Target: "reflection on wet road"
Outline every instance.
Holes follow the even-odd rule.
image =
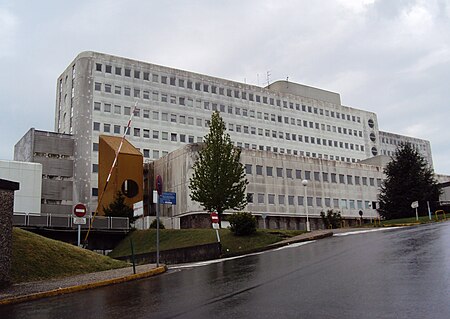
[[[163,275],[143,280],[22,304],[0,307],[0,318],[216,318],[450,318],[450,222],[417,227],[396,229],[324,239],[311,243],[200,266],[193,265],[185,268],[173,269]]]

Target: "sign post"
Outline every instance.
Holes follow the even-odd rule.
[[[156,203],[155,201],[156,207],[156,212],[157,232],[157,241],[156,264],[158,268],[159,266],[160,252],[159,241],[160,243],[159,236],[159,222],[160,224],[159,215],[159,208],[160,196],[162,195],[163,183],[161,175],[157,175],[156,178],[155,185],[157,196],[154,195],[154,200],[155,198],[156,197]]]
[[[416,217],[416,221],[420,220],[419,219],[418,216],[418,212],[417,207],[418,209],[419,205],[418,201],[415,201],[411,203],[411,207],[414,209],[415,208]]]
[[[76,206],[75,204],[73,211],[75,216],[73,220],[74,224],[77,224],[78,226],[78,242],[77,240],[78,247],[80,247],[81,241],[81,224],[86,224],[86,218],[84,217],[86,213],[86,207],[84,204],[80,203],[79,202]]]
[[[220,236],[218,231],[219,227],[219,217],[217,212],[215,211],[214,211],[210,213],[212,224],[213,229],[217,230],[216,231],[216,234],[218,242],[220,243]]]

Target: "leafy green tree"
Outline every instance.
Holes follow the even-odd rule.
[[[125,197],[120,190],[115,194],[114,201],[109,204],[107,208],[103,207],[103,211],[105,215],[105,216],[114,217],[128,217],[129,219],[129,223],[131,224],[136,219],[133,215],[134,213],[133,208],[132,208],[125,203]]]
[[[219,216],[219,225],[223,212],[227,209],[239,210],[244,208],[247,203],[246,196],[246,186],[248,182],[245,174],[244,167],[240,162],[241,149],[233,147],[229,134],[225,133],[225,124],[218,111],[212,114],[209,133],[205,137],[204,144],[198,155],[198,158],[193,166],[194,173],[189,182],[189,187],[191,191],[191,199],[198,202],[208,211],[216,210]]]
[[[419,212],[422,216],[428,212],[427,201],[429,201],[432,210],[439,198],[440,191],[433,171],[423,156],[409,143],[402,143],[397,148],[394,154],[384,170],[386,178],[381,187],[379,197],[380,206],[378,210],[381,216],[387,219],[394,219],[415,216],[411,207],[411,203],[415,201],[419,201]]]

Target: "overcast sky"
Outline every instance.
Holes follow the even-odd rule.
[[[95,0],[59,1],[40,1],[0,0],[0,124],[1,130],[0,159],[12,159],[14,144],[31,128],[53,131],[56,88],[56,79],[80,51],[92,50],[247,83],[265,85],[267,70],[271,81],[283,79],[340,93],[342,104],[377,113],[380,130],[426,139],[431,142],[435,172],[450,175],[450,93],[450,0],[402,0],[244,1],[133,1]]]

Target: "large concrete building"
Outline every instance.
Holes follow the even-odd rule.
[[[360,217],[359,213],[362,212],[365,219],[373,219],[379,217],[376,211],[377,193],[383,177],[382,167],[366,164],[362,161],[357,163],[351,163],[276,153],[268,151],[248,150],[244,149],[241,154],[241,161],[245,166],[248,181],[247,194],[248,204],[246,210],[259,217],[260,227],[291,229],[305,229],[307,210],[312,224],[312,229],[321,228],[320,213],[332,209],[340,211],[347,224],[356,222]],[[164,191],[177,193],[177,205],[162,205],[162,215],[165,219],[166,226],[186,228],[205,226],[210,223],[208,216],[202,218],[202,208],[198,203],[191,200],[188,185],[193,172],[192,166],[196,161],[201,144],[192,144],[171,153],[161,159],[154,161],[151,165],[155,175],[160,175],[164,181]],[[306,188],[302,183],[303,179],[308,181]]]
[[[28,162],[32,162],[41,164],[42,182],[42,186],[39,186],[39,191],[43,190],[40,196],[41,213],[60,214],[68,214],[72,213],[74,192],[73,189],[73,183],[74,159],[77,154],[74,153],[74,138],[70,135],[38,130],[32,128],[15,144],[14,157],[14,161]]]
[[[286,81],[280,81],[261,87],[100,53],[92,52],[81,52],[58,78],[55,115],[55,132],[74,135],[73,201],[88,203],[91,212],[96,209],[98,192],[98,178],[97,174],[99,139],[100,134],[123,135],[135,104],[137,107],[127,139],[142,152],[145,162],[154,161],[190,143],[201,142],[208,129],[208,124],[212,111],[219,110],[226,124],[228,132],[235,144],[247,150],[258,151],[298,160],[300,166],[314,160],[335,165],[354,164],[374,156],[391,152],[390,144],[380,138],[385,133],[379,131],[376,113],[341,105],[340,94]],[[428,141],[416,140],[418,144],[431,163],[431,154]],[[396,140],[402,140],[401,136],[396,135]]]

